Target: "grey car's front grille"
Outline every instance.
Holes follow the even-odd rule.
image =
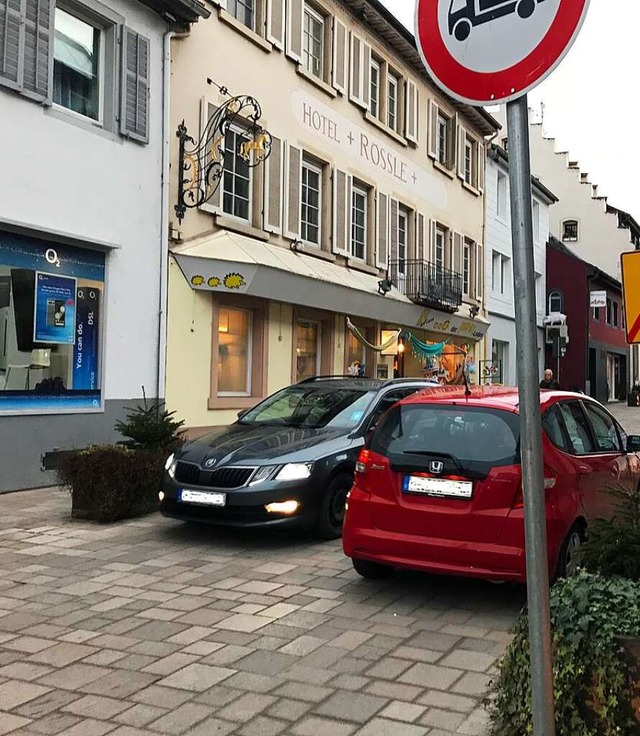
[[[203,470],[196,464],[183,461],[177,461],[175,477],[178,482],[183,483],[223,489],[236,489],[246,486],[256,469],[255,467],[224,467],[211,470]]]

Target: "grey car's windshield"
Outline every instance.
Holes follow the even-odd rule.
[[[348,429],[355,428],[362,420],[376,393],[362,388],[346,387],[324,387],[304,385],[290,386],[268,398],[256,407],[245,414],[239,420],[241,424],[265,425],[314,428],[337,428]]]

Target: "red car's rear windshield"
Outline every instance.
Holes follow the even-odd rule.
[[[513,413],[490,408],[435,404],[408,403],[396,405],[386,414],[370,440],[370,448],[375,452],[391,458],[406,455],[451,455],[464,466],[510,465],[519,462],[519,417]]]

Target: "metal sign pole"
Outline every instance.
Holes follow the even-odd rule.
[[[514,280],[517,347],[517,367],[521,431],[521,457],[524,505],[529,634],[531,658],[533,734],[537,736],[555,736],[547,547],[547,538],[543,474],[542,430],[539,389],[537,332],[532,215],[532,196],[527,95],[507,104],[511,215],[514,261]]]

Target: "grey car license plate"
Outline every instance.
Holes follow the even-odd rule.
[[[183,503],[187,503],[199,505],[222,507],[226,505],[226,494],[214,492],[205,492],[186,489],[180,490],[180,501]]]

